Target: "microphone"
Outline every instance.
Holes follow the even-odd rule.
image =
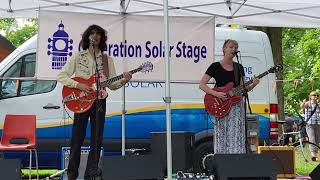
[[[91,46],[94,46],[95,42],[95,40],[91,34],[89,37],[89,41]]]
[[[234,50],[233,53],[236,57],[237,59],[238,57],[238,53],[240,53],[240,51],[238,50]]]
[[[241,51],[237,50],[234,50],[233,53],[235,55],[236,55]]]

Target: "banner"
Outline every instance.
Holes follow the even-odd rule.
[[[132,80],[137,81],[154,81],[165,82],[165,76],[164,37],[164,26],[163,17],[153,16],[113,15],[109,15],[74,13],[47,11],[40,11],[39,18],[39,27],[37,57],[37,78],[42,79],[55,79],[58,73],[66,62],[68,58],[72,57],[76,52],[81,50],[80,46],[80,42],[82,34],[89,25],[96,24],[104,28],[107,32],[107,46],[104,52],[114,59],[117,75],[136,68],[148,61],[153,64],[153,71],[148,73],[135,73]],[[214,17],[169,17],[170,57],[170,68],[171,82],[198,82],[206,70],[213,61],[214,53]]]

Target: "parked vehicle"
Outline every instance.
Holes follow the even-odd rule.
[[[39,146],[39,163],[40,167],[60,168],[60,155],[61,147],[68,146],[71,135],[73,114],[63,106],[61,93],[62,85],[53,80],[42,80],[34,78],[35,74],[37,41],[37,36],[34,36],[8,56],[0,65],[0,115],[2,124],[5,114],[37,114],[37,139]],[[144,148],[150,151],[150,132],[166,131],[166,120],[165,105],[163,100],[165,84],[156,82],[129,82],[126,86],[126,106],[127,112],[126,117],[126,148]],[[195,133],[194,152],[194,168],[200,171],[203,157],[208,153],[212,153],[213,141],[213,119],[205,112],[203,102],[204,94],[198,87],[197,83],[172,83],[171,89],[172,103],[172,131],[186,131]],[[274,65],[270,43],[266,33],[242,29],[216,28],[215,53],[215,62],[223,58],[222,45],[225,39],[236,39],[239,43],[240,61],[245,67],[246,80],[267,70]],[[253,113],[259,116],[259,142],[267,142],[278,139],[277,123],[275,121],[277,117],[278,107],[276,93],[272,85],[275,78],[275,74],[269,74],[261,80],[259,85],[249,95],[250,103]],[[121,132],[122,90],[110,93],[107,102],[107,110],[103,144],[105,153],[120,152],[121,148]],[[28,162],[27,156],[21,153],[10,154],[6,156],[23,158],[24,162]]]

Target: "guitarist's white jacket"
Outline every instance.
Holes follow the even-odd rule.
[[[88,79],[93,75],[95,74],[96,70],[96,64],[92,56],[90,55],[89,50],[83,50],[82,52],[76,53],[70,58],[69,58],[57,77],[57,80],[65,86],[71,87],[72,88],[76,88],[78,82],[70,78],[74,76],[76,77],[80,77],[84,79]],[[116,76],[116,73],[114,63],[112,58],[108,56],[108,77],[111,78]],[[108,86],[109,89],[114,90],[118,89],[124,85],[119,81],[117,81],[112,83]],[[98,66],[99,71],[102,67],[103,56],[101,52],[99,51],[100,52],[96,55],[96,59],[99,67]]]

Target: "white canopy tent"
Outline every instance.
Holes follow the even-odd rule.
[[[233,24],[259,26],[282,27],[320,27],[320,1],[318,0],[286,0],[171,0],[169,3],[168,0],[77,0],[72,0],[68,1],[58,0],[0,0],[1,4],[0,13],[0,18],[11,17],[17,18],[20,17],[28,17],[36,18],[40,9],[56,11],[81,12],[85,13],[106,14],[116,14],[155,15],[164,17],[164,31],[165,53],[169,55],[169,45],[168,16],[214,16],[216,24]],[[166,89],[165,98],[167,117],[167,135],[171,134],[170,85],[170,67],[169,58],[166,56]],[[168,175],[170,180],[172,173],[171,150],[171,136],[167,136],[167,145]]]
[[[320,21],[320,1],[315,0],[234,0],[169,0],[168,4],[168,8],[170,16],[216,16],[216,23],[226,24],[234,23],[244,25],[278,27],[319,27]],[[158,15],[162,16],[164,7],[163,0],[68,0],[70,1],[62,0],[0,0],[1,4],[0,13],[0,17],[37,17],[38,8],[47,10],[77,12],[81,12],[103,14],[120,14],[123,10],[120,4],[122,2],[125,12],[129,14]]]

